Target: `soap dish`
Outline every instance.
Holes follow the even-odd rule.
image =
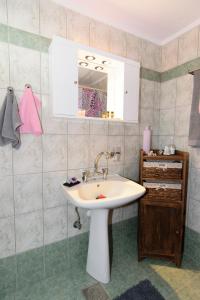
[[[63,183],[63,185],[68,187],[72,187],[80,183],[80,181],[77,181],[73,183],[72,182],[70,183],[67,182]]]

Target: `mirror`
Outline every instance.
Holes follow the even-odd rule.
[[[107,73],[89,69],[83,67],[79,67],[78,70],[78,108],[80,111],[84,111],[85,116],[90,117],[96,117],[101,118],[103,114],[107,111],[107,84],[108,78]]]

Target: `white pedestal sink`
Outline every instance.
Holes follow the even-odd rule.
[[[108,176],[106,180],[98,179],[93,179],[86,183],[82,183],[70,188],[63,186],[64,191],[67,199],[71,201],[76,206],[86,208],[91,210],[91,217],[89,241],[87,264],[86,271],[93,277],[100,282],[107,283],[110,281],[110,268],[109,253],[108,230],[108,217],[109,209],[115,208],[129,203],[142,196],[145,192],[145,188],[142,186],[136,183],[118,175],[111,175],[113,176]],[[106,198],[100,199],[95,198],[101,194],[106,195]]]

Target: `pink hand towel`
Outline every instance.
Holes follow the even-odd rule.
[[[20,132],[23,133],[32,133],[36,135],[40,135],[43,133],[42,129],[39,115],[39,111],[41,107],[41,102],[33,93],[31,87],[27,86],[26,85],[24,92],[24,93],[20,100],[19,107],[19,113],[23,124],[20,128]]]

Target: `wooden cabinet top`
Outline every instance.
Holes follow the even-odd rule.
[[[141,150],[141,158],[143,158],[143,160],[156,160],[154,161],[165,160],[174,161],[187,160],[189,155],[188,152],[180,151],[176,150],[176,151],[175,155],[158,155],[158,154],[155,156],[149,156],[145,154],[143,150]],[[159,150],[154,150],[154,152],[158,153]]]

